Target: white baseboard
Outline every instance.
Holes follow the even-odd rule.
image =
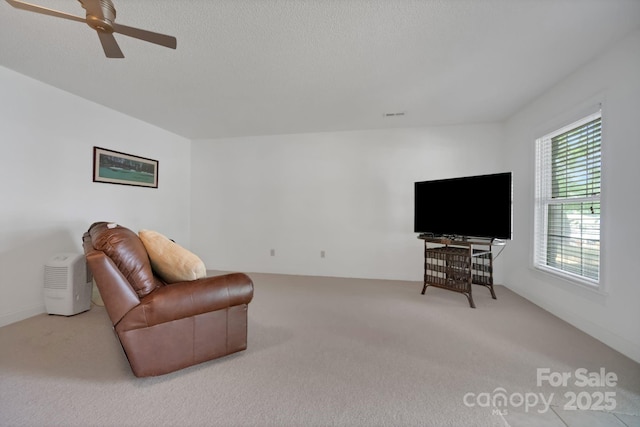
[[[27,307],[13,312],[0,314],[0,327],[8,325],[46,312],[44,304],[35,306]]]
[[[512,291],[582,331],[628,357],[636,362],[640,363],[640,347],[636,344],[608,329],[570,311],[565,307],[561,307],[554,302],[536,295],[532,295],[524,290],[506,286]]]

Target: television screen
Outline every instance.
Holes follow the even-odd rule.
[[[495,174],[426,181],[415,183],[415,202],[414,231],[418,233],[431,234],[435,236],[466,237],[477,237],[510,240],[512,236],[512,176],[511,172]]]

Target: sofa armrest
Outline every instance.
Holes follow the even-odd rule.
[[[253,283],[247,275],[242,273],[234,273],[220,276],[208,277],[186,282],[180,282],[160,287],[141,299],[140,305],[128,312],[117,329],[121,331],[143,328],[179,319],[249,303],[253,296]]]
[[[85,233],[83,237],[83,247],[87,263],[97,285],[111,321],[113,325],[117,324],[127,312],[140,303],[138,296],[126,279],[110,258],[105,255],[102,251],[98,251],[93,248],[89,234]]]

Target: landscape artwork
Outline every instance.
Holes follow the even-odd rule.
[[[93,166],[93,181],[97,182],[158,188],[158,161],[125,153],[119,152],[98,147],[94,147]]]

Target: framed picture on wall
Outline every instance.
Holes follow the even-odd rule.
[[[93,154],[93,181],[96,182],[158,188],[158,171],[159,161],[98,147],[94,147]]]

